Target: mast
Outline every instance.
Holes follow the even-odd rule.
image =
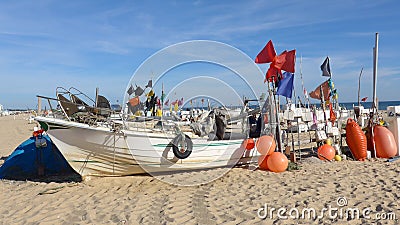
[[[378,104],[376,95],[377,77],[378,58],[378,44],[379,34],[377,33],[375,33],[375,44],[373,57],[374,61],[373,68],[373,106],[372,104],[374,114],[375,114],[378,108]]]
[[[307,108],[309,108],[310,102],[307,96],[306,96],[304,84],[302,76],[302,57],[301,55],[300,62],[300,75],[303,92],[304,97],[305,101],[306,103],[307,101]]]

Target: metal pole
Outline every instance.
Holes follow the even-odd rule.
[[[375,115],[377,108],[378,110],[378,104],[376,95],[377,77],[378,58],[378,43],[379,35],[377,32],[375,35],[375,39],[374,56],[373,73],[373,110],[373,111]]]
[[[276,131],[275,129],[276,140],[278,143],[278,148],[281,153],[283,153],[282,145],[281,140],[281,133],[279,117],[279,108],[280,108],[278,100],[277,102],[276,94],[276,90],[274,82],[272,82],[273,84],[273,90],[274,102],[275,114],[276,118],[274,118],[276,122]]]
[[[361,83],[360,85],[361,81],[361,78],[363,70],[363,66],[362,68],[359,76],[358,89],[358,106],[360,106],[360,91],[361,85],[360,87]]]

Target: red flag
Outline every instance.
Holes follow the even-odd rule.
[[[330,115],[330,119],[329,119],[332,123],[336,121],[337,117],[336,119],[336,115],[334,111],[333,110],[332,103],[329,103]]]
[[[270,64],[270,66],[266,74],[266,76],[264,80],[264,83],[268,81],[268,82],[277,81],[277,79],[278,69],[277,69]]]
[[[285,62],[282,67],[281,69],[286,71],[289,72],[294,73],[295,71],[295,57],[296,51],[295,49],[288,52],[286,52],[286,58]]]
[[[286,50],[279,55],[274,57],[272,63],[271,63],[266,75],[266,77],[264,81],[264,83],[267,81],[271,82],[272,81],[277,81],[278,72],[281,76],[282,74],[281,69],[284,64],[286,60]]]
[[[281,70],[286,61],[286,55],[287,51],[282,52],[280,55],[274,57],[274,58],[271,64],[273,66],[277,69],[278,69],[279,73],[281,74],[280,70]]]
[[[327,100],[329,97],[329,91],[330,93],[329,85],[328,81],[325,81],[325,82],[318,86],[314,91],[310,92],[309,96],[312,98],[316,99],[321,100],[321,94],[320,87],[322,87],[322,90],[324,95],[324,99]]]
[[[272,40],[270,40],[267,44],[261,51],[257,56],[255,60],[255,63],[259,63],[257,64],[264,63],[268,63],[272,62],[276,54],[274,47],[272,43]]]
[[[366,101],[368,97],[365,97],[360,100],[363,102],[365,102]]]
[[[169,102],[169,98],[164,104],[166,106],[168,106]]]

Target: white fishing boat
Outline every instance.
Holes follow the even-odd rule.
[[[50,105],[51,100],[56,101],[60,107],[51,114],[46,116],[42,115],[34,118],[46,132],[74,170],[83,176],[87,175],[116,176],[144,173],[163,172],[211,168],[216,167],[233,166],[239,163],[248,163],[257,159],[248,155],[244,156],[245,149],[242,145],[243,141],[247,136],[244,124],[227,123],[223,110],[210,110],[207,115],[202,117],[205,120],[188,124],[161,117],[132,117],[124,120],[110,119],[110,110],[106,107],[91,107],[78,97],[81,92],[74,94],[69,90],[57,89],[57,98],[39,97],[47,99]],[[69,94],[70,98],[64,96]],[[254,151],[255,156],[258,151]]]

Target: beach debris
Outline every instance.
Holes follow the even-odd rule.
[[[38,195],[52,194],[56,193],[60,191],[64,188],[67,187],[71,187],[76,186],[79,184],[77,183],[74,183],[66,185],[56,187],[48,188],[43,191],[39,192]]]
[[[301,166],[297,163],[293,162],[289,162],[287,170],[290,171],[296,170],[300,170],[301,168]]]
[[[394,156],[396,157],[392,157],[387,160],[387,162],[393,162],[399,159],[400,159],[400,156]]]
[[[320,146],[317,151],[318,155],[318,156],[321,160],[325,160],[330,161],[334,159],[335,157],[335,150],[332,146],[328,144],[323,144],[325,145]]]
[[[273,172],[277,172],[277,173],[286,171],[287,170],[289,161],[288,162],[287,156],[280,152],[274,152],[268,157],[267,161],[268,169]]]
[[[46,189],[43,191],[38,193],[38,195],[51,194],[57,193],[58,192],[63,188],[66,186],[60,186],[58,187],[50,188]]]

